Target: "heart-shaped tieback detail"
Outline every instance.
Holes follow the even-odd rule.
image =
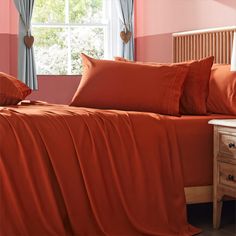
[[[120,36],[124,43],[127,44],[131,38],[132,33],[131,32],[127,30],[125,33],[125,31],[121,31],[120,34]]]
[[[34,42],[34,37],[33,36],[29,36],[28,33],[25,37],[24,35],[24,42],[27,48],[30,49],[32,46]]]

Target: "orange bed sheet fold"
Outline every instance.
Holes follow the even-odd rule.
[[[23,105],[16,107],[0,108],[0,190],[0,236],[7,236],[89,236],[101,235],[122,236],[135,235],[184,236],[196,234],[200,231],[187,223],[183,179],[175,127],[165,116],[149,113],[109,111],[54,105],[38,105]]]

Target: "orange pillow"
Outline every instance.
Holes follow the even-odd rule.
[[[70,105],[75,106],[90,107],[104,109],[115,109],[152,112],[173,115],[179,115],[179,101],[182,91],[182,87],[188,70],[188,66],[167,65],[155,66],[143,65],[113,61],[103,60],[97,60],[82,54],[83,66],[83,75],[79,86],[74,96]]]
[[[114,57],[115,61],[118,61],[132,63],[139,64],[150,65],[154,66],[167,65],[173,65],[174,63],[171,64],[165,63],[149,62],[148,62],[132,61],[124,58],[122,57]]]
[[[209,81],[211,70],[212,64],[213,66],[214,57],[209,57],[204,59],[196,61],[191,62],[187,62],[190,66],[188,74],[184,84],[184,88],[183,93],[180,100],[180,110],[181,114],[189,114],[196,115],[207,114],[207,106],[206,108],[207,99],[209,91]]]
[[[195,115],[202,114],[207,114],[206,102],[208,95],[208,88],[211,69],[214,59],[213,55],[212,57],[205,58],[201,60],[198,60],[180,63],[173,63],[169,65],[189,65],[189,70],[186,79],[184,83],[183,93],[180,100],[180,114],[191,114]],[[120,57],[115,57],[115,61],[133,62]],[[144,62],[143,64],[156,65],[158,66],[163,65],[168,65],[165,63],[163,64],[151,62],[147,63]],[[134,62],[139,64],[142,62]]]
[[[15,78],[9,75],[2,72],[0,72],[0,106],[13,105],[17,104],[19,102],[25,98],[25,97],[31,93],[31,89],[23,83]]]
[[[214,113],[228,114],[232,115],[236,115],[236,72],[231,72],[230,69],[230,65],[219,65],[219,64],[213,66],[210,79],[209,86],[209,95],[207,101],[207,108],[209,112]]]

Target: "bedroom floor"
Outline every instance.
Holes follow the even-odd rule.
[[[212,227],[212,204],[203,204],[189,205],[188,208],[188,213],[189,223],[193,224],[195,226],[199,227],[204,231],[198,236],[236,236],[236,201],[230,201],[228,202],[224,202],[222,210],[221,224],[221,228],[218,230],[213,230]]]

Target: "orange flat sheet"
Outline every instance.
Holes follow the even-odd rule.
[[[212,185],[213,179],[213,126],[208,124],[208,121],[212,119],[225,119],[227,118],[236,119],[236,116],[222,115],[213,114],[206,116],[190,116],[174,117],[169,116],[168,119],[172,120],[173,123],[176,128],[178,143],[182,165],[184,181],[184,186],[186,187],[199,186]]]
[[[0,210],[0,236],[43,236],[122,235],[148,235],[183,236],[192,235],[200,231],[187,223],[183,181],[178,140],[175,127],[169,118],[158,114],[117,111],[106,111],[55,105],[36,105],[0,108]]]

